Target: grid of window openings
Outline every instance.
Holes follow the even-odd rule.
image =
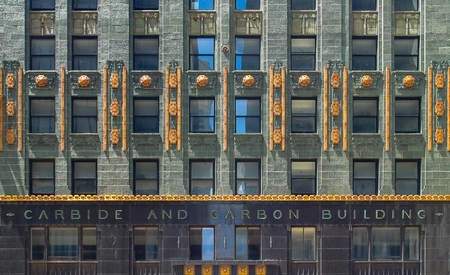
[[[133,66],[134,70],[159,70],[159,36],[155,33],[150,32],[142,25],[146,25],[145,24],[144,20],[138,21],[136,15],[133,23],[135,26],[133,30]],[[143,13],[147,11],[155,11],[159,10],[159,0],[133,0],[133,13]]]
[[[377,10],[377,0],[366,0],[362,1],[358,0],[352,0],[352,12],[353,18],[352,43],[351,47],[352,51],[352,70],[377,70],[377,45],[378,41],[377,32],[369,29],[361,30],[358,27],[358,16],[360,13],[371,14],[376,14]],[[368,25],[368,22],[364,23]]]
[[[301,30],[300,33],[293,29],[290,44],[290,66],[291,70],[316,70],[316,30],[305,27],[306,30]],[[291,11],[294,13],[298,11],[305,12],[312,12],[316,10],[316,0],[291,0]],[[297,28],[298,26],[293,25],[292,28]]]
[[[195,195],[214,195],[215,169],[215,165],[214,160],[190,160],[190,194]]]

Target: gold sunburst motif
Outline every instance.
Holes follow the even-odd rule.
[[[142,75],[139,80],[140,85],[144,88],[150,88],[150,87],[152,83],[152,78],[148,75]]]
[[[245,75],[242,80],[242,82],[243,86],[249,88],[255,85],[256,81],[254,77],[251,75]]]
[[[331,77],[331,85],[334,89],[338,89],[340,86],[340,77],[338,72],[333,72],[333,73]]]
[[[40,74],[35,77],[35,83],[36,87],[41,88],[47,87],[49,83],[48,79],[46,75]]]
[[[110,83],[112,88],[113,89],[117,89],[119,86],[119,75],[117,71],[114,71],[111,75]]]
[[[282,78],[281,73],[275,73],[273,79],[273,83],[274,87],[279,88],[281,87],[282,83]]]
[[[310,86],[311,82],[311,78],[307,75],[306,74],[304,75],[299,76],[298,81],[298,85],[301,87],[305,88],[309,86]]]
[[[6,110],[7,116],[11,117],[15,115],[15,102],[12,100],[8,100],[7,104],[6,105]]]
[[[338,100],[333,100],[332,104],[331,105],[331,113],[333,117],[338,117],[340,112],[340,104]]]
[[[373,85],[374,81],[372,77],[373,76],[367,75],[363,75],[360,80],[360,83],[362,87],[367,88],[371,88]]]
[[[15,130],[11,128],[9,128],[8,130],[7,128],[6,138],[7,144],[10,145],[14,144],[15,142],[16,137],[15,134]]]
[[[196,81],[197,87],[202,88],[206,87],[208,85],[209,81],[209,80],[208,76],[207,76],[203,74],[197,76]]]
[[[444,129],[442,128],[437,128],[435,131],[435,142],[438,144],[443,144],[444,142]]]
[[[437,100],[435,104],[435,112],[436,116],[440,117],[444,115],[445,111],[445,106],[443,101],[441,100]]]
[[[445,87],[445,81],[444,77],[445,78],[443,73],[441,72],[439,73],[437,73],[435,77],[435,84],[436,88],[441,89]]]
[[[13,73],[8,73],[6,77],[6,85],[8,89],[13,89],[15,86],[15,78]]]
[[[117,145],[119,142],[120,138],[119,129],[117,128],[115,128],[111,130],[111,142],[113,145]]]
[[[120,108],[118,100],[115,97],[111,103],[110,108],[110,112],[113,117],[117,117],[118,116],[120,112]]]
[[[178,83],[177,78],[177,74],[173,72],[172,71],[169,75],[169,87],[173,89],[176,88],[177,88]]]
[[[332,141],[333,145],[338,145],[340,141],[340,133],[338,128],[336,127],[334,127],[332,131]]]
[[[403,78],[402,83],[404,88],[409,89],[413,88],[415,84],[415,80],[416,81],[414,76],[412,75],[407,75]]]
[[[89,86],[90,85],[90,81],[91,81],[89,77],[86,75],[82,75],[78,77],[78,83],[79,87],[85,88]]]

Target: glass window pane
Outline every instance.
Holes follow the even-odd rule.
[[[376,179],[354,179],[353,182],[353,194],[358,195],[375,195],[378,193],[377,188],[377,184]]]
[[[159,252],[159,235],[157,227],[144,227],[140,228],[134,228],[134,258],[136,261],[155,260],[159,258],[158,254]]]
[[[73,115],[78,116],[96,116],[97,114],[97,101],[94,97],[94,99],[74,99],[72,109],[73,107]]]
[[[151,54],[158,55],[159,51],[159,39],[157,38],[134,38],[134,53],[139,55],[140,54]]]
[[[236,115],[239,116],[259,116],[260,114],[260,103],[259,99],[236,99]]]
[[[376,55],[377,53],[377,39],[354,39],[356,38],[352,39],[352,47],[353,55]]]
[[[291,227],[291,245],[292,259],[300,261],[312,261],[316,259],[315,252],[315,228],[311,227]]]
[[[193,10],[213,10],[214,8],[214,0],[190,0],[190,9]]]
[[[260,258],[260,247],[261,239],[260,228],[258,227],[249,227],[247,228],[248,236],[248,259],[251,260],[259,260]]]
[[[394,39],[394,49],[395,55],[418,55],[419,51],[419,42],[418,38],[415,38],[411,39]]]
[[[396,164],[396,178],[400,179],[404,178],[402,179],[418,178],[419,172],[418,162],[414,161],[397,161]]]
[[[315,178],[293,178],[292,181],[291,186],[292,191],[291,189],[292,194],[312,195],[316,193],[316,182]]]
[[[73,41],[73,55],[97,55],[97,38],[74,38]]]
[[[82,260],[96,260],[97,256],[97,243],[96,228],[82,228]]]
[[[97,68],[97,57],[96,55],[94,56],[73,56],[73,65],[72,63],[73,70],[96,70]]]
[[[32,161],[31,164],[32,174],[32,178],[35,179],[53,179],[54,177],[54,162],[52,161]]]
[[[394,59],[394,70],[400,70],[411,71],[418,70],[418,56],[395,56]]]
[[[212,161],[195,161],[191,162],[191,178],[194,179],[213,179],[214,175],[214,162]]]
[[[364,261],[368,260],[369,240],[368,233],[368,229],[363,227],[356,227],[352,229],[352,259],[355,260],[359,260]]]
[[[135,53],[134,57],[133,64],[135,70],[158,70],[159,66],[159,56],[157,55],[136,55]]]
[[[377,9],[376,4],[377,6],[377,0],[352,0],[352,10],[355,11],[360,11],[375,10]]]
[[[293,99],[292,102],[292,113],[295,115],[316,115],[316,100],[314,99]]]
[[[258,117],[237,117],[236,120],[236,134],[255,133],[259,133],[261,132],[260,125],[260,118]]]
[[[42,99],[32,98],[30,101],[30,111],[32,116],[54,116],[55,109],[54,103],[54,99]]]
[[[315,54],[292,54],[291,57],[291,69],[294,70],[315,70],[315,58],[316,58]]]
[[[247,228],[243,227],[237,227],[236,230],[236,241],[235,245],[236,259],[241,260],[247,260],[248,258],[248,239]]]
[[[54,38],[35,38],[31,39],[31,55],[55,55],[55,42]]]
[[[395,185],[396,183],[396,194],[401,195],[414,195],[419,194],[419,192],[418,179],[397,179]]]
[[[190,256],[191,261],[192,260],[201,260],[202,258],[202,228],[190,228],[189,235]]]
[[[158,162],[156,161],[136,161],[135,164],[135,178],[138,179],[158,179]]]
[[[207,228],[190,228],[189,236],[190,246],[190,259],[193,260],[204,260],[202,261],[214,260],[214,228],[205,227]]]
[[[388,260],[399,259],[401,258],[400,237],[400,228],[385,228],[373,227],[372,230],[372,258],[375,260]]]
[[[352,56],[352,69],[355,70],[376,70],[377,66],[377,59],[376,55],[370,56],[354,56],[356,55]]]
[[[53,227],[49,227],[49,241],[48,260],[76,260],[78,256],[78,228],[63,227],[59,228]]]
[[[97,0],[73,0],[73,10],[96,10],[97,8]]]
[[[202,56],[195,55],[190,57],[190,69],[193,70],[213,70],[214,68],[214,55]]]
[[[315,10],[316,0],[291,0],[291,9],[294,10]]]
[[[260,53],[260,38],[248,38],[236,37],[236,54],[259,55]]]
[[[158,10],[159,8],[159,0],[134,0],[134,3],[133,8],[136,10]]]
[[[394,10],[397,11],[417,11],[419,7],[418,0],[394,0]]]
[[[291,40],[291,45],[292,49],[291,49],[293,53],[314,53],[315,55],[316,47],[315,42],[315,38],[294,38],[292,39]]]
[[[34,260],[44,260],[45,258],[45,242],[46,244],[45,237],[45,229],[43,228],[31,228],[31,259]]]
[[[373,117],[354,117],[353,120],[353,133],[376,133],[378,132],[378,128],[377,119]]]
[[[237,71],[238,70],[259,70],[260,66],[260,57],[258,54],[257,56],[253,55],[236,55],[235,66]]]
[[[316,173],[316,163],[313,161],[293,161],[292,164],[292,177],[315,177]]]
[[[419,232],[419,228],[415,227],[407,227],[405,228],[404,245],[404,260],[419,260],[419,249],[420,245]]]
[[[292,117],[292,127],[291,131],[294,133],[315,133],[316,131],[316,118],[314,117]]]
[[[354,177],[357,178],[376,178],[377,176],[377,162],[375,161],[354,161],[354,168],[353,166],[354,172]]]
[[[191,38],[190,41],[190,53],[193,54],[208,55],[213,55],[214,53],[214,46],[215,42],[214,38]]]
[[[356,116],[377,116],[378,112],[378,104],[377,99],[356,99],[356,97],[353,101],[353,115]]]
[[[154,180],[135,180],[135,194],[155,195],[158,194],[158,180],[156,179]]]
[[[260,0],[235,0],[235,9],[238,10],[256,10],[260,9]]]
[[[74,178],[79,179],[95,179],[96,177],[96,162],[92,161],[74,161],[73,166],[74,172],[73,170],[74,176]]]
[[[254,179],[258,179],[260,174],[259,167],[259,162],[253,162],[247,161],[249,162],[238,161],[236,166],[237,172],[237,178],[241,179],[245,178]]]
[[[159,114],[159,101],[156,99],[139,99],[135,98],[134,101],[134,115],[141,116],[158,116]]]
[[[215,100],[213,99],[191,99],[190,102],[190,115],[197,116],[214,116],[215,114]]]
[[[250,179],[238,179],[236,183],[236,194],[241,195],[256,195],[260,194],[259,184],[259,179],[252,180]]]
[[[55,0],[31,0],[30,10],[54,10],[55,8]]]
[[[30,60],[31,66],[30,70],[54,70],[55,63],[55,59],[54,55],[50,56],[31,56],[31,62]]]

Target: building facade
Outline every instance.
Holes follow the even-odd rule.
[[[435,275],[450,274],[450,108],[450,31],[450,2],[443,0],[226,0],[10,0],[0,3],[0,206],[0,274],[182,274],[186,275],[345,274]]]

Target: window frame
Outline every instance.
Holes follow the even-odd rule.
[[[235,119],[234,134],[236,135],[255,134],[261,134],[262,132],[262,125],[261,121],[262,117],[262,106],[261,97],[251,97],[235,96],[234,102],[235,114]],[[240,115],[237,115],[237,101],[240,100],[258,100],[259,104],[259,116],[248,115],[244,116]],[[247,132],[239,133],[237,132],[238,118],[258,118],[259,124],[259,132]]]
[[[290,225],[289,228],[289,233],[288,237],[289,243],[289,261],[290,261],[294,263],[316,263],[320,261],[319,252],[320,248],[319,235],[320,231],[318,230],[317,225],[313,225],[307,224],[303,225],[297,224],[299,225]],[[312,260],[293,259],[293,240],[292,236],[293,232],[292,228],[314,228],[314,259]],[[304,232],[303,230],[303,234],[304,236]]]
[[[237,6],[237,1],[240,1],[238,0],[234,0],[233,3],[233,7],[235,11],[260,11],[261,9],[261,0],[257,0],[259,3],[259,8],[257,9],[238,9]],[[250,0],[244,0],[247,1],[252,1]]]
[[[405,179],[410,180],[415,180],[417,185],[416,194],[416,195],[420,195],[421,193],[421,172],[422,172],[421,168],[421,164],[422,164],[420,159],[395,159],[394,168],[394,185],[395,183],[394,190],[396,195],[400,194],[398,191],[398,186],[397,181],[398,179],[405,180]],[[413,178],[398,178],[397,175],[397,163],[403,163],[409,162],[410,163],[415,162],[417,169],[417,177]]]
[[[379,66],[378,64],[379,48],[379,44],[378,46],[379,41],[378,36],[352,36],[351,39],[351,67],[353,71],[377,71]],[[375,50],[375,55],[363,54],[354,54],[354,50],[353,43],[354,40],[374,40],[375,42],[376,52]],[[354,61],[354,57],[373,57],[374,60],[375,68],[369,69],[355,69],[353,59]]]
[[[316,0],[312,0],[310,1],[314,3],[314,9],[294,9],[293,6],[294,6],[293,3],[295,0],[290,0],[289,6],[291,11],[313,11],[317,10],[317,2]]]
[[[393,59],[393,70],[396,71],[419,71],[420,69],[420,58],[421,48],[420,50],[421,45],[420,40],[420,36],[415,35],[413,36],[394,36],[392,43]],[[417,55],[412,55],[396,54],[395,49],[395,44],[396,40],[414,40],[412,39],[417,40]],[[416,59],[416,63],[417,65],[415,69],[400,70],[397,66],[396,57],[415,57]]]
[[[378,159],[353,159],[352,166],[352,193],[357,195],[378,195],[379,191],[379,163]],[[374,163],[375,165],[375,178],[357,177],[355,175],[355,163]],[[359,180],[373,180],[375,184],[374,189],[375,192],[371,194],[365,194],[359,193],[357,194],[355,191],[355,183]]]
[[[261,178],[262,169],[261,164],[261,159],[241,159],[237,158],[236,160],[235,158],[235,175],[234,194],[237,195],[243,196],[248,195],[255,195],[253,194],[238,194],[238,180],[257,180],[254,178],[238,178],[238,173],[237,166],[238,168],[238,163],[257,163],[258,165],[258,176],[257,181],[258,179],[258,190],[257,195],[262,195]]]
[[[189,228],[188,232],[189,250],[189,260],[194,261],[215,261],[216,259],[216,229],[214,225],[190,225]],[[208,259],[203,259],[203,254],[202,252],[201,259],[193,259],[192,257],[191,244],[192,244],[191,239],[191,235],[192,237],[191,230],[193,229],[200,229],[201,233],[203,233],[203,229],[212,229],[213,231],[213,258],[212,260]],[[203,248],[203,239],[202,237],[201,248]]]
[[[71,4],[70,7],[72,11],[97,11],[99,7],[99,5],[98,0],[93,0],[96,1],[96,7],[95,9],[91,8],[89,9],[85,9],[75,8],[75,1],[78,1],[76,0],[71,0]]]
[[[99,53],[98,49],[99,45],[98,35],[72,35],[71,40],[71,47],[70,51],[71,57],[71,66],[72,70],[77,71],[97,71],[98,69],[99,62],[98,57]],[[79,54],[75,54],[75,50],[74,43],[75,40],[95,40],[97,45],[96,52],[96,54],[85,54],[81,55]],[[96,64],[96,68],[90,69],[81,69],[79,68],[75,69],[75,57],[92,57],[90,56],[95,56]]]
[[[143,225],[134,225],[133,224],[131,233],[132,235],[131,251],[130,252],[132,258],[131,259],[131,265],[133,266],[137,263],[156,263],[161,261],[161,260],[162,237],[161,239],[162,234],[159,225],[151,225],[145,224]],[[156,229],[157,234],[158,246],[158,255],[157,259],[141,260],[136,260],[136,256],[135,245],[136,234],[135,233],[136,229],[140,230],[143,229]]]
[[[318,101],[317,97],[292,97],[291,100],[290,104],[291,110],[291,114],[290,119],[291,123],[290,128],[291,126],[291,133],[309,134],[313,133],[311,134],[317,133],[318,115],[317,110],[318,105]],[[299,115],[293,112],[293,102],[299,100],[314,100],[315,104],[315,111],[314,116],[308,115]],[[293,118],[314,118],[314,130],[312,131],[302,131],[292,130],[294,129]]]
[[[71,134],[97,134],[98,132],[98,98],[95,96],[89,97],[81,96],[83,97],[77,96],[72,96],[71,99]],[[73,108],[75,99],[76,100],[95,100],[96,104],[95,103],[96,109],[96,113],[95,117],[96,121],[96,131],[94,132],[83,132],[75,131],[75,123],[74,123],[77,118],[93,118],[93,116],[83,115],[74,115],[74,108]]]
[[[358,97],[354,96],[352,100],[352,133],[355,134],[378,134],[379,132],[379,113],[380,115],[379,108],[379,98],[377,97]],[[376,103],[376,107],[375,112],[376,110],[376,114],[375,116],[361,115],[355,115],[355,102],[359,101],[359,100],[363,101],[364,100],[369,101],[367,100],[375,101]],[[355,131],[355,118],[375,119],[376,127],[375,131],[373,132],[369,132]]]
[[[75,168],[75,163],[95,163],[95,190],[96,188],[95,194],[98,194],[98,163],[97,159],[72,159],[71,164],[71,179],[72,183],[71,184],[71,194],[74,195],[91,195],[91,193],[76,193],[75,191],[75,187],[77,178],[75,178],[75,171],[74,166]],[[93,180],[93,178],[85,178],[83,179]]]
[[[195,9],[192,7],[193,1],[194,0],[189,0],[189,9],[187,10],[192,11],[197,11],[195,12],[204,11],[209,11],[207,12],[214,11],[216,9],[216,5],[215,0],[210,0],[212,3],[212,9]]]
[[[149,180],[146,178],[140,178],[136,177],[137,173],[136,167],[138,162],[146,162],[155,163],[156,165],[156,179],[149,179],[152,180],[156,180],[156,191],[155,195],[161,194],[160,193],[160,174],[159,159],[133,159],[133,194],[135,195],[139,195],[143,194],[136,191],[136,181],[139,180]]]
[[[318,159],[291,159],[290,172],[290,188],[291,194],[296,195],[313,195],[317,194],[318,171],[317,160]],[[308,177],[294,177],[293,172],[293,163],[295,162],[313,162],[314,164],[314,178]],[[313,179],[314,181],[314,191],[312,194],[300,193],[293,192],[293,180],[295,179]]]
[[[56,102],[55,97],[47,97],[29,96],[29,123],[28,132],[34,134],[34,133],[43,134],[54,134],[56,131],[56,111],[55,113],[56,106]],[[53,116],[37,115],[33,115],[32,110],[32,102],[34,101],[38,101],[40,100],[52,100],[53,102]],[[49,122],[49,127],[53,129],[53,131],[43,132],[37,131],[33,131],[33,118],[44,118],[53,119],[53,121],[52,126]]]
[[[29,173],[30,173],[29,180],[29,193],[32,195],[53,195],[55,194],[56,186],[56,181],[55,160],[53,159],[29,159],[29,168],[30,166]],[[33,182],[36,178],[33,177],[33,164],[38,162],[42,162],[47,163],[51,162],[53,167],[53,176],[51,179],[53,182],[53,192],[47,193],[35,193],[33,190]],[[46,178],[37,178],[37,180],[43,179],[48,180],[50,179]]]
[[[422,109],[422,101],[421,97],[402,97],[396,96],[395,99],[394,106],[394,110],[395,114],[394,117],[395,129],[394,127],[395,134],[420,134],[422,131],[421,126],[422,128],[422,121],[421,123],[422,115],[421,113]],[[418,116],[406,115],[399,116],[397,111],[396,104],[397,101],[411,101],[413,100],[418,102]],[[417,131],[397,131],[397,122],[396,124],[397,117],[404,118],[417,118]]]
[[[156,134],[160,133],[160,101],[159,97],[143,96],[134,96],[133,99],[133,128],[132,130],[134,134]],[[135,105],[136,107],[135,102],[141,100],[156,101],[158,106],[157,111],[158,114],[156,116],[154,115],[150,116],[148,115],[137,115],[135,111],[136,110]],[[144,132],[136,131],[136,118],[148,118],[152,119],[156,118],[157,120],[157,126],[158,130],[155,132]]]
[[[216,192],[216,174],[215,159],[189,159],[189,194],[192,195],[192,181],[195,180],[199,180],[197,179],[192,177],[192,164],[195,163],[212,163],[212,178],[207,180],[212,180],[212,194],[214,195]]]
[[[260,35],[235,35],[234,40],[235,49],[234,50],[234,66],[236,71],[260,71],[261,69],[261,48],[262,44],[261,37]],[[258,52],[258,54],[238,54],[237,51],[237,47],[236,47],[238,38],[239,39],[258,39],[259,43]],[[237,68],[237,62],[238,56],[244,57],[248,56],[253,57],[258,57],[259,62],[258,63],[258,68],[253,69],[243,68]]]
[[[189,43],[188,51],[189,55],[189,70],[194,71],[215,71],[216,63],[216,37],[213,35],[193,35],[188,37]],[[213,41],[213,45],[212,54],[192,54],[191,41],[197,39],[210,39]],[[206,69],[200,69],[198,68],[194,69],[193,66],[192,61],[192,57],[212,57],[212,68]]]
[[[199,133],[214,134],[216,131],[216,100],[214,96],[212,97],[189,97],[189,133],[195,133],[195,134]],[[206,100],[213,101],[214,112],[214,116],[208,115],[209,116],[203,115],[192,115],[192,107],[191,105],[192,101],[200,101],[202,100]],[[197,118],[206,118],[210,119],[213,118],[213,127],[212,131],[195,131],[193,128],[193,118],[194,120]]]
[[[51,1],[53,2],[53,8],[47,9],[45,8],[41,9],[39,8],[33,9],[33,1],[39,1],[37,0],[28,0],[30,1],[26,1],[30,11],[55,11],[56,5],[56,0]]]
[[[30,70],[40,71],[45,70],[43,71],[48,70],[52,71],[55,70],[56,58],[56,42],[55,35],[53,34],[51,35],[44,35],[40,36],[36,35],[30,35],[29,38],[29,66]],[[52,40],[53,42],[53,55],[47,55],[49,54],[41,55],[35,55],[31,52],[33,52],[33,40]],[[34,68],[33,65],[33,61],[35,57],[40,57],[51,58],[53,59],[51,65],[52,65],[50,69],[46,69]]]
[[[361,9],[355,10],[353,8],[353,2],[354,0],[350,2],[351,6],[351,11],[354,12],[377,12],[378,10],[378,0],[375,0],[375,9],[363,9],[359,10]],[[359,1],[363,1],[361,0],[356,0]]]
[[[290,46],[289,44],[290,50],[290,54],[289,59],[290,65],[290,69],[294,71],[298,70],[299,71],[316,71],[317,67],[317,35],[303,35],[305,36],[299,35],[292,35],[290,38]],[[314,39],[314,53],[295,53],[293,52],[292,41],[295,39]],[[293,67],[294,62],[293,61],[295,56],[314,56],[313,68],[307,69],[297,69]]]
[[[258,261],[262,260],[262,233],[261,226],[259,225],[248,225],[245,224],[241,225],[235,225],[234,228],[234,255],[234,259],[237,261]],[[246,259],[241,259],[236,256],[238,256],[237,249],[238,249],[237,242],[237,236],[238,238],[237,229],[240,228],[245,228],[247,232],[247,252],[249,252],[249,241],[248,232],[249,228],[258,228],[259,234],[259,249],[258,254],[259,252],[259,258],[257,259],[248,259],[250,258],[248,254],[247,255]]]
[[[135,3],[136,0],[132,0],[130,4],[131,6],[132,4],[132,10],[135,11],[158,11],[160,6],[160,1],[158,0],[158,8],[156,9],[137,9]]]
[[[159,35],[133,35],[132,40],[132,52],[133,70],[138,71],[159,71],[160,55],[160,48],[161,46],[160,39]],[[159,53],[155,54],[136,54],[135,46],[136,44],[135,40],[137,39],[156,40],[158,43],[157,52]],[[138,69],[136,66],[136,62],[137,56],[145,58],[150,57],[156,57],[157,62],[157,67],[153,69]]]

